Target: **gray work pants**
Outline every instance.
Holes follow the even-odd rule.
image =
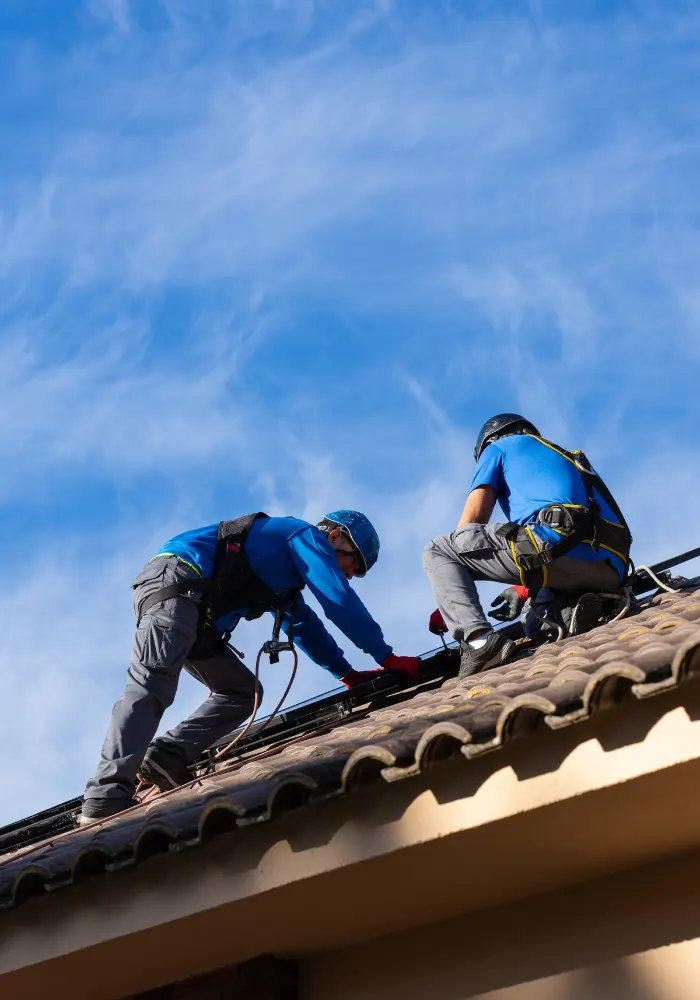
[[[137,772],[150,743],[177,753],[189,764],[204,750],[236,728],[252,711],[255,687],[253,674],[228,647],[222,647],[221,654],[202,660],[192,660],[187,657],[196,639],[200,596],[194,594],[159,602],[145,613],[138,623],[124,692],[114,707],[96,773],[87,784],[85,795],[87,799],[126,798],[133,796]],[[182,666],[193,676],[209,688],[212,694],[184,721],[154,741],[154,736],[164,711],[174,700]],[[182,579],[197,579],[196,572],[175,557],[159,557],[149,562],[134,582],[134,606],[137,617],[139,605],[151,594]]]
[[[500,582],[509,585],[521,584],[521,579],[507,540],[497,534],[499,524],[468,524],[447,535],[435,537],[423,550],[423,565],[433,588],[437,603],[449,630],[457,641],[467,640],[475,631],[493,628],[493,623],[486,618],[479,599],[475,581],[479,580]],[[587,562],[564,556],[552,562],[548,568],[548,587],[568,593],[615,591],[620,587],[619,575],[613,566],[605,560]]]

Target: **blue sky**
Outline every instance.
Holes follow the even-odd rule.
[[[471,476],[473,435],[485,418],[503,409],[525,412],[548,437],[588,452],[629,515],[638,562],[656,559],[699,543],[695,514],[700,483],[695,404],[700,368],[700,13],[693,3],[511,2],[342,0],[0,0],[0,501],[4,580],[0,582],[2,823],[79,793],[95,762],[111,706],[122,688],[133,624],[129,584],[145,560],[174,532],[257,509],[308,517],[345,505],[367,511],[381,532],[383,553],[374,572],[355,585],[399,653],[419,652],[434,645],[424,622],[433,605],[420,562],[421,546],[456,523]],[[305,660],[293,700],[327,689],[327,673]],[[167,719],[182,717],[201,699],[201,689],[187,679]],[[254,623],[237,632],[236,644],[254,656],[264,628]],[[287,681],[283,665],[265,670],[269,702]]]

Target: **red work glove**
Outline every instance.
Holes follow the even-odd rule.
[[[421,669],[421,661],[418,657],[400,656],[392,653],[380,664],[385,670],[394,671],[399,671],[407,675],[411,682],[415,684],[420,681]]]
[[[448,629],[445,623],[442,615],[439,609],[437,609],[430,615],[429,622],[429,630],[432,634],[439,635],[447,633]]]
[[[364,671],[357,671],[351,668],[340,680],[348,689],[352,688],[381,676],[385,676],[385,671],[381,669],[377,669]]]

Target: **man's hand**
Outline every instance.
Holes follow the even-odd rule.
[[[497,610],[489,612],[489,616],[499,621],[513,621],[518,617],[528,596],[528,592],[527,588],[518,586],[511,586],[502,591],[491,603],[491,607]]]
[[[412,683],[418,683],[420,679],[422,661],[418,657],[400,656],[393,653],[383,661],[381,665],[385,670],[392,671],[398,671],[407,674]]]
[[[436,609],[430,616],[429,621],[429,630],[432,634],[439,635],[443,635],[448,632],[448,630],[440,610]]]
[[[380,677],[386,676],[387,672],[391,673],[395,672],[404,674],[411,683],[415,684],[420,681],[421,667],[422,662],[419,657],[399,656],[392,653],[381,664],[382,669],[359,671],[351,669],[339,680],[349,689]]]

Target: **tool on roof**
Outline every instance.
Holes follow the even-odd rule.
[[[439,608],[436,608],[431,614],[429,620],[429,631],[433,634],[437,635],[441,639],[444,649],[447,650],[448,646],[444,635],[449,631]]]

